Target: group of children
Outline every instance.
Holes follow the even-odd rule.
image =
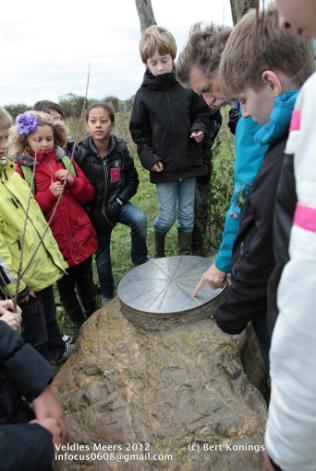
[[[304,0],[300,15],[293,14],[296,0],[277,0],[284,17],[283,24],[275,5],[262,12],[252,11],[245,15],[232,31],[223,28],[194,26],[187,47],[180,54],[175,72],[176,45],[173,36],[163,28],[155,26],[146,29],[140,43],[140,55],[147,68],[142,85],[136,94],[130,125],[130,130],[143,166],[149,171],[151,181],[156,184],[159,212],[155,220],[155,257],[164,257],[165,237],[179,215],[179,254],[191,253],[196,178],[206,174],[202,143],[215,123],[220,107],[229,101],[238,101],[241,109],[236,131],[236,152],[234,194],[227,214],[222,244],[214,264],[203,276],[194,292],[195,297],[205,282],[214,287],[224,286],[229,271],[233,277],[215,317],[218,326],[229,334],[238,334],[252,321],[266,368],[272,379],[272,392],[266,441],[268,452],[266,469],[314,469],[315,454],[312,445],[316,438],[315,375],[311,374],[315,350],[313,305],[314,301],[316,190],[312,158],[313,146],[314,74],[297,100],[299,89],[314,71],[314,49],[309,37],[316,36],[316,10],[309,0]],[[4,293],[14,295],[21,307],[24,338],[33,345],[51,362],[67,354],[67,347],[56,322],[52,285],[56,280],[63,306],[78,328],[95,308],[95,291],[90,260],[95,252],[103,302],[112,298],[114,287],[110,254],[111,232],[118,221],[131,227],[131,253],[134,266],[147,261],[146,215],[128,201],[137,192],[138,176],[125,142],[113,135],[114,113],[107,104],[97,103],[88,108],[86,117],[88,137],[76,147],[68,144],[62,114],[48,108],[24,113],[18,116],[12,139],[15,162],[5,157],[11,117],[2,109],[0,113],[0,164],[1,282]],[[272,319],[270,331],[267,326],[267,311]],[[176,76],[191,87],[182,88]],[[297,294],[294,286],[297,282],[303,291]],[[276,322],[271,347],[270,351],[271,330]]]
[[[114,112],[108,104],[98,103],[91,105],[86,112],[86,126],[88,137],[78,144],[68,141],[63,112],[57,104],[44,100],[35,104],[34,109],[20,114],[11,133],[10,148],[11,159],[7,158],[9,130],[11,126],[11,118],[5,110],[0,111],[0,126],[2,141],[0,190],[4,193],[0,215],[2,223],[0,255],[4,272],[8,273],[8,279],[2,281],[4,294],[14,295],[22,310],[22,336],[52,363],[66,358],[72,350],[70,339],[62,335],[57,323],[53,287],[56,282],[62,305],[78,331],[84,322],[96,309],[96,289],[93,281],[92,256],[95,255],[103,305],[113,298],[114,288],[110,250],[111,233],[118,222],[131,228],[131,256],[134,267],[148,261],[147,242],[147,218],[143,211],[129,202],[137,191],[139,181],[132,157],[125,142],[114,135],[115,119]],[[159,207],[159,213],[155,220],[155,257],[164,257],[165,236],[179,215],[179,255],[190,255],[195,218],[194,214],[196,179],[207,173],[203,142],[207,136],[218,131],[218,117],[213,117],[207,105],[201,97],[178,83],[175,74],[176,43],[172,35],[164,28],[152,27],[147,30],[140,42],[141,57],[147,68],[142,85],[136,95],[130,123],[131,134],[136,143],[142,164],[150,173],[151,181],[156,184]]]

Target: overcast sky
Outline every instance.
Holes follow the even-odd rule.
[[[141,82],[144,69],[138,54],[138,43],[140,36],[140,28],[134,0],[56,0],[52,1],[36,0],[12,0],[6,1],[2,8],[0,22],[1,53],[0,94],[0,105],[23,102],[31,105],[36,101],[43,98],[55,100],[66,93],[85,94],[88,63],[90,63],[90,76],[89,97],[100,99],[112,94],[123,100],[133,95]],[[190,26],[197,21],[232,24],[229,0],[151,0],[157,23],[167,28],[175,35],[179,52],[185,44]]]

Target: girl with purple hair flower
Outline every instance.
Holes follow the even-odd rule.
[[[32,111],[19,114],[16,120],[16,128],[13,141],[16,152],[17,171],[32,185],[32,171],[34,175],[34,196],[51,228],[60,250],[69,266],[66,273],[57,283],[61,303],[77,330],[79,330],[84,321],[96,310],[96,294],[93,281],[92,262],[92,256],[97,249],[96,232],[83,206],[91,201],[94,197],[94,191],[93,187],[78,165],[67,156],[64,148],[67,142],[67,137],[65,128],[61,122],[55,120],[49,115],[42,112]]]
[[[65,272],[67,266],[49,229],[43,237],[46,226],[46,222],[40,208],[34,199],[29,200],[29,187],[16,172],[14,163],[7,158],[9,129],[11,125],[11,117],[0,107],[0,227],[0,249],[1,269],[0,285],[4,295],[16,296],[18,278],[20,278],[16,300],[22,310],[22,337],[49,361],[53,362],[65,357],[70,349],[64,342],[56,320],[56,312],[52,289],[52,284],[62,277]],[[18,125],[20,132],[27,133],[33,130],[37,124],[33,117],[23,116]],[[22,263],[22,275],[19,276],[20,268],[20,259]],[[36,246],[38,251],[34,252]]]

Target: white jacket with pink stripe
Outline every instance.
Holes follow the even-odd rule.
[[[291,130],[285,152],[294,153],[294,169],[298,201],[291,232],[289,249],[290,259],[283,271],[278,290],[278,300],[279,316],[273,334],[270,354],[272,389],[266,435],[266,444],[269,455],[282,470],[291,471],[303,470],[308,471],[316,471],[316,121],[315,117],[316,101],[316,72],[305,84],[297,100],[291,125]]]

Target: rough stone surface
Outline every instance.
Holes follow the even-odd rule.
[[[54,384],[65,409],[70,431],[69,442],[85,444],[93,451],[93,443],[104,444],[122,444],[124,455],[128,454],[126,443],[149,443],[151,453],[172,453],[173,461],[138,461],[132,460],[128,463],[97,461],[58,462],[57,469],[68,470],[152,470],[159,469],[176,470],[253,471],[262,469],[262,458],[260,453],[253,450],[254,445],[262,446],[266,415],[266,406],[261,394],[249,381],[244,373],[240,357],[245,343],[245,335],[231,337],[222,333],[212,319],[204,319],[162,331],[150,332],[140,330],[122,315],[118,299],[114,300],[102,310],[96,312],[83,327],[76,350],[55,378]],[[217,451],[202,451],[205,443],[217,446]],[[201,452],[188,451],[188,447],[197,442]],[[238,451],[229,451],[235,447],[239,447]]]

